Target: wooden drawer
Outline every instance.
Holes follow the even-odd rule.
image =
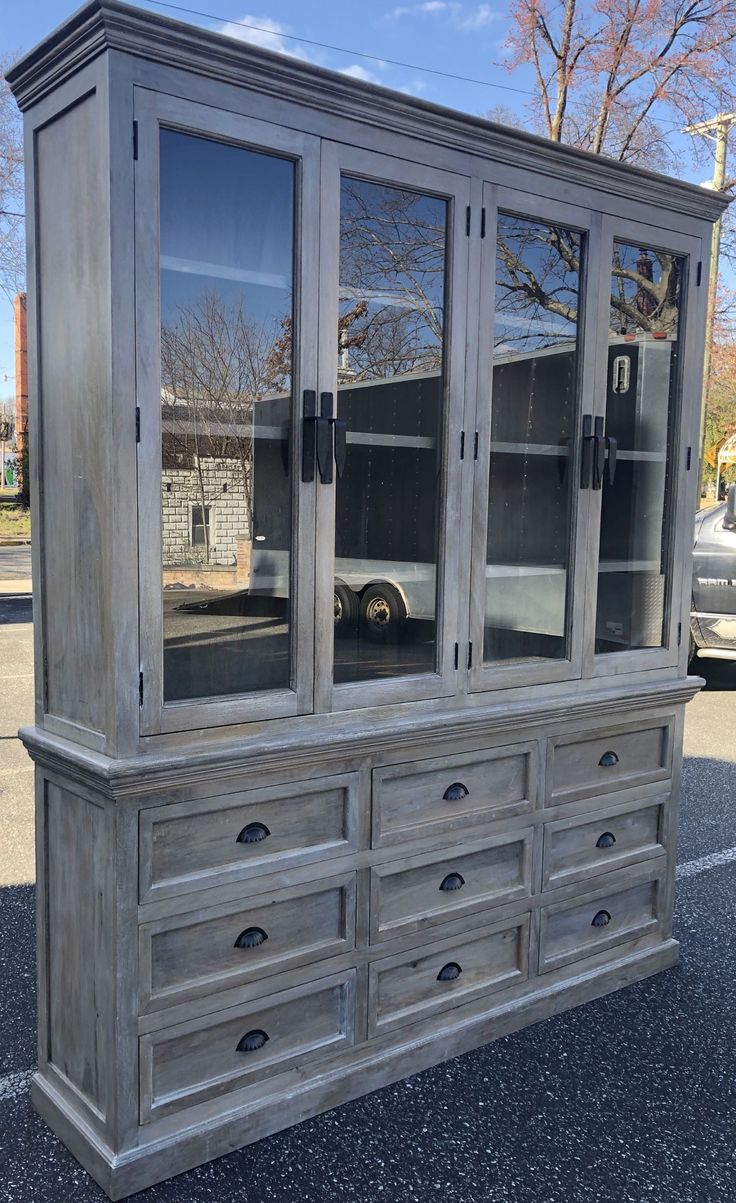
[[[296,1064],[303,1065],[354,1041],[355,969],[143,1036],[140,1040],[141,1122],[167,1114],[268,1078]],[[261,1047],[244,1048],[248,1036]]]
[[[671,723],[666,720],[643,722],[605,730],[552,737],[548,741],[547,766],[547,805],[557,805],[590,795],[601,794],[669,778],[671,771]]]
[[[355,945],[355,874],[350,874],[246,900],[201,908],[190,913],[142,924],[139,930],[140,987],[142,1011],[152,1010],[235,986],[351,950]]]
[[[537,797],[537,745],[530,743],[458,756],[449,756],[403,765],[395,765],[373,770],[373,845],[379,846],[459,829],[465,830],[469,825],[523,814],[535,809]]]
[[[572,881],[626,866],[662,853],[664,849],[663,839],[666,798],[658,798],[601,811],[593,816],[589,815],[565,819],[545,824],[544,833],[543,888],[550,889]]]
[[[656,931],[660,924],[660,883],[653,870],[650,877],[588,893],[583,897],[542,908],[539,972],[547,972],[606,950],[622,943]],[[657,863],[660,872],[663,863],[661,859]]]
[[[357,797],[357,774],[349,774],[218,796],[204,801],[178,803],[145,809],[140,813],[140,901],[194,891],[243,877],[274,872],[286,867],[328,859],[354,851],[358,843]]]
[[[369,1002],[369,1035],[401,1027],[432,1014],[449,1009],[483,995],[525,980],[528,976],[529,942],[529,915],[525,914],[504,924],[481,928],[469,935],[444,940],[431,946],[373,962],[370,967]]]
[[[371,938],[373,942],[447,921],[483,908],[529,896],[531,889],[531,872],[533,829],[526,829],[494,840],[437,853],[416,856],[374,867],[371,872]]]

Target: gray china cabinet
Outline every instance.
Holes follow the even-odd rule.
[[[112,1198],[116,1199],[499,1036],[673,965],[672,898],[684,706],[701,682],[687,675],[689,578],[709,249],[720,196],[310,66],[110,0],[93,0],[13,68],[9,80],[26,118],[37,689],[36,724],[22,733],[37,779],[39,1043],[33,1098],[40,1113]]]

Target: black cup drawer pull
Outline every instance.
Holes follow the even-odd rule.
[[[450,962],[445,965],[439,972],[437,977],[437,981],[442,982],[447,982],[457,980],[460,976],[462,972],[462,968],[458,963]]]
[[[444,892],[450,892],[460,890],[465,884],[465,880],[460,873],[455,872],[447,875],[440,884],[439,889]]]
[[[598,911],[593,918],[591,925],[595,927],[606,927],[611,921],[611,915],[607,910]]]
[[[240,933],[235,942],[234,947],[240,949],[251,949],[256,948],[263,944],[268,938],[267,933],[261,928],[256,926],[244,930]]]
[[[445,791],[443,795],[443,800],[450,801],[456,801],[461,800],[469,795],[469,790],[462,782],[454,782]]]
[[[255,1029],[246,1033],[240,1040],[235,1051],[242,1052],[253,1052],[259,1050],[269,1041],[269,1037],[264,1030]]]
[[[608,849],[614,846],[616,842],[616,839],[613,833],[609,832],[604,832],[599,837],[596,843],[596,847],[599,849]]]
[[[612,767],[619,763],[619,759],[616,753],[609,750],[602,755],[599,761],[599,766],[605,768]]]
[[[237,836],[236,842],[244,844],[253,844],[262,842],[272,834],[269,829],[265,824],[258,822],[253,822],[244,827]]]

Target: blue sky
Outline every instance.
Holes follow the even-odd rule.
[[[430,101],[481,115],[498,105],[523,114],[532,80],[526,70],[511,72],[504,65],[504,43],[508,25],[508,5],[440,0],[377,1],[371,5],[345,0],[319,0],[319,4],[295,0],[272,0],[252,6],[233,0],[182,0],[183,5],[216,14],[211,21],[142,0],[140,7],[239,36],[273,50],[290,53],[317,64],[410,93]],[[29,50],[74,11],[74,0],[4,0],[0,50],[7,53]],[[0,398],[13,392],[12,308],[4,298],[0,303]],[[385,60],[397,60],[486,81],[489,87],[433,75],[409,66],[395,66]],[[288,40],[287,33],[376,56],[377,61]],[[245,28],[233,22],[259,26],[263,32]]]

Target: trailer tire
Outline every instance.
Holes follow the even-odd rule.
[[[389,642],[397,638],[407,619],[407,612],[403,599],[397,589],[388,582],[369,585],[361,597],[361,616],[365,633],[368,638],[376,642]]]
[[[357,625],[360,612],[360,601],[356,594],[345,584],[336,582],[334,586],[334,628],[336,634],[345,634]]]

